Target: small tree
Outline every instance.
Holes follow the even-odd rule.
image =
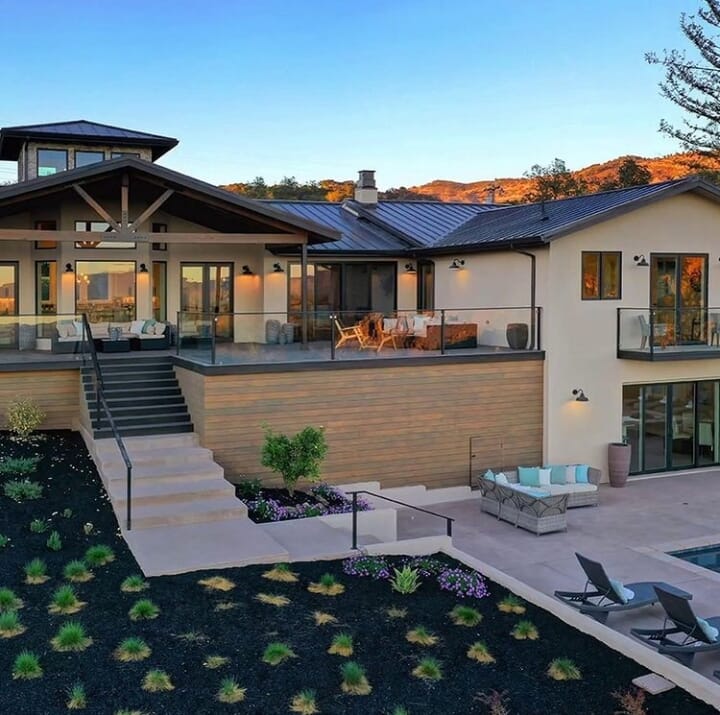
[[[269,427],[265,427],[265,441],[262,449],[261,464],[280,474],[288,493],[292,496],[297,482],[301,479],[305,479],[311,482],[317,482],[320,477],[320,465],[328,450],[323,428],[308,426],[292,437],[279,433],[273,432]]]
[[[525,178],[532,180],[532,187],[525,195],[524,200],[531,202],[547,201],[586,194],[589,189],[586,182],[568,169],[562,159],[556,158],[549,166],[542,166],[538,164],[533,165],[529,171],[524,174]]]
[[[15,434],[17,439],[21,441],[26,441],[32,433],[39,428],[45,418],[45,414],[35,402],[29,399],[15,399],[8,406],[6,414],[7,428]]]

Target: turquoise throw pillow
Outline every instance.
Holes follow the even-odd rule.
[[[155,325],[157,321],[153,319],[148,319],[150,320],[146,320],[142,328],[141,332],[147,334],[149,329],[150,328]]]
[[[576,465],[576,469],[575,473],[576,477],[576,483],[580,483],[589,484],[589,479],[588,474],[589,466],[587,465]]]
[[[483,476],[484,478],[494,482],[495,481],[496,481],[494,472],[490,469],[489,468]]]
[[[551,484],[560,485],[564,485],[566,482],[566,465],[550,465],[551,473]]]
[[[519,483],[524,486],[540,486],[539,475],[539,467],[518,467],[518,475]]]

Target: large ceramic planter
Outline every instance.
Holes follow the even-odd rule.
[[[528,325],[525,323],[509,323],[506,328],[506,336],[509,347],[513,349],[527,349],[529,333]]]
[[[631,445],[624,443],[610,443],[608,447],[608,463],[609,479],[612,487],[625,487],[629,473],[631,457]]]

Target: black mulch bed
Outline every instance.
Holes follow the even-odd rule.
[[[225,570],[221,573],[238,585],[229,593],[209,593],[196,583],[211,572],[150,579],[150,589],[143,593],[162,609],[157,620],[133,623],[126,614],[139,595],[121,593],[120,584],[127,575],[139,572],[133,558],[117,534],[117,524],[78,434],[52,431],[37,451],[45,455],[35,478],[47,487],[42,499],[18,505],[0,493],[0,532],[13,540],[0,553],[0,585],[12,588],[26,603],[19,614],[28,631],[12,639],[0,640],[0,713],[41,715],[66,712],[66,689],[79,680],[86,685],[89,713],[113,713],[124,707],[151,713],[287,713],[290,698],[302,689],[315,689],[321,714],[389,715],[395,705],[404,705],[410,714],[468,715],[490,711],[473,697],[480,692],[507,691],[510,713],[613,713],[620,709],[610,693],[626,688],[645,669],[533,606],[525,616],[502,615],[495,606],[506,591],[490,583],[491,596],[472,603],[485,617],[476,629],[453,626],[446,615],[458,600],[428,580],[414,596],[393,594],[387,582],[344,575],[339,562],[292,565],[300,575],[300,583],[280,584],[261,577],[267,566]],[[89,544],[109,544],[118,556],[113,563],[96,569],[96,579],[76,587],[87,606],[76,617],[50,616],[46,610],[51,593],[62,582],[61,569],[72,558],[81,558]],[[368,697],[341,694],[339,668],[343,658],[325,653],[333,633],[350,632],[355,640],[355,659],[365,667],[373,691]],[[55,653],[48,644],[60,623],[74,618],[82,622],[95,643],[81,654]],[[715,711],[678,689],[647,700],[648,713],[709,713]],[[120,640],[132,635],[142,636],[153,650],[150,658],[142,663],[120,664],[110,656]],[[45,677],[30,681],[11,680],[13,658],[24,648],[39,654]],[[573,659],[585,677],[579,682],[555,682],[543,674],[550,660],[563,655]],[[409,675],[420,655],[433,655],[442,662],[445,678],[430,686]],[[170,693],[149,694],[139,688],[144,675],[151,667],[168,671],[176,688]],[[260,662],[265,644],[277,640],[289,643],[298,657],[275,668]],[[227,706],[214,700],[221,678],[232,675],[248,693],[245,702]],[[308,593],[306,585],[328,571],[333,572],[348,590],[335,598]],[[27,527],[32,518],[51,518],[65,545],[57,554],[46,549],[47,534],[32,534]],[[36,556],[46,560],[52,580],[36,587],[23,584],[22,565]],[[405,642],[405,632],[419,623],[441,636],[440,644],[427,649]],[[494,665],[479,665],[464,657],[467,646],[476,640],[484,640],[497,660]],[[508,633],[520,618],[528,618],[540,629],[539,641],[515,641]],[[252,597],[259,592],[287,595],[293,603],[284,608],[261,604]],[[316,627],[311,615],[314,610],[328,611],[337,617],[340,625]],[[0,435],[0,457],[29,451]],[[202,666],[207,655],[229,656],[230,664],[211,671]],[[405,619],[390,619],[385,612],[389,606],[408,608]],[[90,521],[99,533],[86,537],[82,528]],[[73,513],[68,519],[60,514],[68,507]]]

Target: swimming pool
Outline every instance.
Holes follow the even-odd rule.
[[[669,552],[669,555],[679,558],[693,564],[716,572],[720,572],[720,543],[706,546],[678,551]]]

